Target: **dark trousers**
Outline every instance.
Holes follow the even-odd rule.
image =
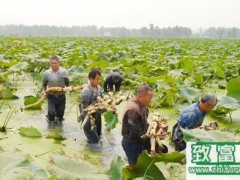
[[[60,95],[56,96],[52,95],[47,95],[48,101],[48,118],[50,121],[54,121],[56,116],[60,121],[63,120],[64,112],[65,111],[66,97],[65,95]]]
[[[135,141],[129,140],[123,138],[122,141],[122,146],[128,159],[129,165],[135,165],[137,162],[138,156],[145,150],[147,150],[149,154],[150,152],[151,147],[150,143],[150,139],[148,138],[144,140]],[[163,143],[163,149],[160,149],[159,145],[157,143],[155,149],[156,149],[156,153],[166,153],[168,152],[168,148]]]
[[[185,149],[186,149],[186,142],[183,140],[179,141],[175,140],[174,143],[175,147],[175,151],[179,151],[179,152]]]
[[[186,143],[183,139],[183,134],[181,130],[180,128],[179,130],[178,123],[176,123],[173,127],[172,133],[172,137],[175,147],[175,151],[181,151],[185,149],[186,147]],[[174,136],[177,136],[177,138],[175,137],[174,139]]]
[[[101,119],[101,114],[97,113],[95,113],[96,114],[93,114],[94,119],[95,117],[95,123],[92,127],[91,123],[91,119],[89,118],[88,118],[86,123],[85,124],[83,128],[84,130],[84,132],[87,138],[89,143],[98,143],[101,135],[102,124]]]
[[[125,139],[122,140],[122,144],[123,150],[124,150],[128,160],[129,165],[132,166],[136,164],[137,163],[137,159],[140,154],[142,153],[143,149],[143,147],[141,141],[133,141]]]

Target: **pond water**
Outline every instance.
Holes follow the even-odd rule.
[[[119,122],[116,128],[110,132],[104,131],[104,119],[103,122],[103,133],[102,138],[99,144],[95,145],[88,144],[82,128],[77,121],[77,106],[76,99],[78,95],[77,93],[67,93],[67,99],[65,115],[65,119],[62,124],[56,123],[50,124],[46,121],[47,107],[46,100],[41,110],[30,111],[26,110],[13,115],[7,127],[9,128],[6,134],[1,133],[0,147],[5,151],[13,152],[18,150],[28,154],[38,163],[45,168],[48,164],[49,153],[43,154],[44,153],[55,149],[54,151],[60,151],[60,147],[66,154],[73,154],[81,157],[97,166],[102,171],[108,169],[114,156],[121,156],[126,161],[126,157],[121,145],[121,125]],[[6,101],[3,109],[9,108],[6,104],[18,106],[22,106],[24,96],[30,95],[34,95],[34,91],[36,87],[34,83],[30,77],[23,81],[20,81],[18,89],[15,94],[19,97],[19,99]],[[40,138],[30,138],[21,136],[18,132],[18,127],[28,127],[31,126],[36,127],[44,136]],[[171,132],[172,127],[176,122],[178,115],[173,108],[162,108],[154,110],[154,111],[170,118],[169,125],[169,129]],[[230,124],[228,119],[220,121],[220,128],[231,127],[240,127],[240,123],[239,111],[233,112],[233,124]],[[52,139],[47,139],[46,136],[50,131],[59,131],[67,139],[63,141],[56,141]],[[123,110],[126,105],[126,101],[117,106],[117,112],[119,115],[119,120],[121,121]],[[163,142],[169,147],[169,151],[173,151],[173,147],[169,144],[169,140],[167,139]],[[1,114],[1,124],[2,124],[5,116],[4,111]],[[205,122],[213,120],[213,117],[208,116]],[[218,96],[222,96],[223,91],[216,92]],[[149,119],[150,120],[153,114],[151,111]]]

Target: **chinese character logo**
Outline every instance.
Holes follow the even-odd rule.
[[[235,146],[231,145],[217,145],[218,158],[218,162],[235,162],[235,158],[234,154],[235,150]]]
[[[210,162],[209,154],[211,149],[211,146],[207,145],[201,145],[193,144],[191,145],[192,159],[192,163],[199,163],[206,162]]]

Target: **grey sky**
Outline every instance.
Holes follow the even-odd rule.
[[[205,28],[211,26],[240,27],[240,0],[0,0],[0,25],[11,24],[40,25],[74,26],[97,25],[97,26],[114,27],[124,26],[130,28],[138,28],[149,25],[151,23],[157,26],[162,27],[174,26],[178,25],[188,27],[195,29],[201,27]]]

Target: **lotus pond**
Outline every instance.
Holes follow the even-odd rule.
[[[154,88],[154,98],[151,104],[149,122],[154,113],[158,112],[162,115],[169,117],[169,130],[171,130],[177,119],[182,108],[191,103],[198,101],[200,96],[207,92],[215,93],[219,100],[217,106],[207,117],[203,123],[207,123],[213,120],[219,122],[220,131],[212,131],[196,130],[184,132],[186,140],[211,141],[240,141],[239,135],[240,131],[240,81],[239,77],[240,71],[240,40],[184,39],[122,38],[89,38],[67,37],[0,37],[0,126],[7,132],[0,132],[0,179],[115,179],[136,179],[140,178],[151,179],[185,179],[184,153],[175,152],[170,139],[163,140],[169,149],[169,153],[150,157],[145,152],[139,157],[137,165],[139,171],[134,171],[128,168],[125,155],[121,145],[121,119],[126,100],[117,106],[118,120],[102,121],[111,128],[108,132],[103,125],[104,132],[100,143],[96,145],[88,144],[82,129],[77,121],[78,111],[78,92],[67,93],[67,101],[65,115],[65,120],[61,123],[50,123],[46,122],[47,106],[46,101],[38,107],[22,111],[20,109],[26,102],[26,95],[35,97],[27,103],[31,103],[40,98],[40,91],[43,72],[49,68],[49,56],[54,55],[61,56],[61,66],[67,69],[74,86],[87,82],[87,75],[91,68],[99,68],[103,74],[103,80],[110,71],[118,71],[124,76],[122,91],[125,95],[134,95],[139,84],[148,83]]]

